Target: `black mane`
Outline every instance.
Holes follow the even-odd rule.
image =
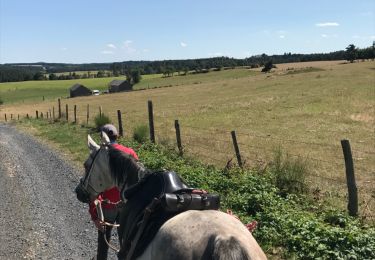
[[[144,167],[141,166],[134,157],[126,153],[111,146],[109,146],[109,152],[108,150],[109,158],[109,162],[111,170],[112,177],[116,180],[116,183],[120,184],[124,184],[131,185],[137,182],[139,177],[139,171],[145,171]]]

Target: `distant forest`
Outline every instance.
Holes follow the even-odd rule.
[[[185,75],[190,72],[197,73],[204,73],[213,70],[220,70],[224,68],[245,67],[254,68],[263,66],[270,61],[274,64],[296,62],[339,60],[348,60],[352,61],[358,59],[375,59],[375,41],[371,47],[360,49],[351,44],[344,50],[327,53],[301,54],[284,53],[283,55],[273,55],[269,56],[265,54],[250,57],[243,59],[238,59],[226,57],[220,57],[199,59],[177,60],[149,61],[129,61],[110,63],[73,64],[61,63],[17,63],[0,65],[0,82],[9,82],[35,80],[59,80],[100,77],[108,77],[124,75],[129,79],[134,78],[134,75],[142,75],[158,73],[168,76],[173,76],[174,73]],[[75,73],[78,71],[88,73]]]

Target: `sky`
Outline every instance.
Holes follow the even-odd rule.
[[[375,0],[282,0],[255,1],[248,0],[105,0],[0,0],[0,64],[26,62],[89,63],[140,60],[190,59],[223,56],[243,58],[264,53],[269,55],[288,53],[318,53],[344,50],[350,43],[361,48],[371,46],[375,38]]]

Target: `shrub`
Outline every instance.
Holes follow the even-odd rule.
[[[133,131],[133,139],[138,142],[141,143],[145,143],[148,139],[148,135],[149,129],[147,125],[142,124],[135,127]]]
[[[94,120],[96,128],[99,132],[100,128],[106,124],[110,123],[110,119],[107,115],[103,114],[99,114],[95,116]]]
[[[271,163],[271,172],[274,174],[276,187],[279,189],[281,194],[285,196],[285,195],[293,193],[297,194],[306,191],[305,177],[306,177],[308,169],[306,161],[303,161],[300,157],[293,159],[287,153],[284,157],[280,147],[275,152],[273,161]]]

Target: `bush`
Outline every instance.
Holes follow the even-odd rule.
[[[147,125],[139,125],[135,127],[133,131],[133,139],[138,142],[141,143],[145,143],[148,139],[148,137],[149,129]]]
[[[110,119],[107,115],[103,114],[99,114],[95,116],[94,120],[96,128],[98,131],[102,128],[101,127],[105,125],[105,124],[109,124],[110,123]]]
[[[293,193],[296,194],[306,191],[305,177],[306,177],[308,169],[306,161],[304,161],[299,157],[293,160],[287,153],[284,157],[280,148],[275,151],[274,158],[271,164],[271,170],[274,175],[275,179],[275,183],[276,187],[280,190],[281,195],[285,195]]]

